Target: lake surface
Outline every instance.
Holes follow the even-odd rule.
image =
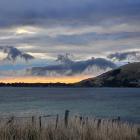
[[[10,88],[4,87],[6,88],[0,88],[0,116],[14,115],[19,116],[25,116],[45,114],[47,115],[50,114],[58,114],[56,113],[63,115],[66,109],[70,110],[70,114],[76,115],[77,114],[87,116],[104,117],[102,118],[111,117],[109,118],[114,117],[120,116],[123,120],[125,120],[133,122],[140,123],[140,87],[139,89],[132,88],[134,89],[128,88]]]

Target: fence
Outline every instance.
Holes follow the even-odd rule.
[[[54,124],[54,127],[57,128],[60,120],[60,119],[64,119],[60,121],[63,122],[64,122],[65,127],[68,127],[69,123],[69,115],[70,111],[68,110],[66,110],[65,113],[64,118],[62,118],[58,115],[60,114],[48,115],[41,115],[37,117],[38,116],[22,117],[16,117],[14,116],[5,118],[4,116],[4,118],[0,118],[0,121],[1,125],[9,125],[16,124],[20,123],[21,126],[22,122],[24,126],[27,123],[31,125],[36,125],[41,129],[50,123],[52,124],[50,125]],[[80,122],[80,124],[83,124],[88,123],[89,117],[78,116],[74,116],[74,119]],[[96,121],[97,127],[100,127],[101,122],[105,121],[103,119],[95,118],[94,119],[95,123]],[[117,119],[111,119],[108,121],[115,122],[120,122],[120,117],[115,118]]]

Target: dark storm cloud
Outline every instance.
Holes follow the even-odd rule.
[[[128,58],[131,62],[131,60],[140,61],[140,51],[133,51],[131,52],[120,52],[119,54],[119,52],[108,55],[109,60],[110,59],[114,59],[119,61],[128,60]]]
[[[18,58],[20,57],[21,58],[25,60],[26,61],[33,59],[34,59],[34,57],[26,53],[24,53],[19,50],[18,49],[11,46],[0,46],[0,50],[7,54],[6,58],[3,59],[5,60],[14,61]]]
[[[112,24],[114,24],[117,22],[124,22],[122,21],[133,22],[138,23],[140,15],[140,1],[138,0],[119,0],[115,1],[109,0],[103,1],[105,0],[50,0],[12,0],[11,2],[8,0],[0,0],[0,26],[9,26],[14,25],[12,26],[21,25],[29,25],[38,24],[36,25],[43,24],[52,25],[59,24],[71,24],[75,23],[82,24],[96,24],[101,23],[107,21],[111,19],[116,19],[113,21],[108,21]]]
[[[91,50],[95,53],[100,51],[104,52],[110,50],[111,47],[117,51],[116,47],[123,46],[121,45],[127,46],[128,49],[133,47],[138,48],[138,43],[134,44],[136,42],[135,39],[139,40],[140,34],[138,29],[140,22],[140,0],[115,0],[117,1],[109,0],[11,0],[13,1],[5,0],[0,0],[0,45],[7,45],[16,46],[17,48],[22,46],[24,51],[33,52],[41,53],[45,51],[50,53],[54,52],[57,53],[66,52],[75,53],[75,51],[82,51],[79,53],[85,52],[85,55],[88,55]],[[25,26],[19,26],[22,25],[31,25],[28,27],[34,27],[34,29],[26,29],[34,33],[27,34],[29,32],[21,33],[17,33],[18,29],[24,29]],[[84,32],[85,29],[89,28],[94,27],[96,28]],[[127,42],[116,43],[124,40]],[[76,30],[82,30],[83,28],[83,32],[79,32]],[[6,27],[6,31],[2,28],[2,27]],[[9,28],[12,26],[16,26],[17,27]],[[76,49],[81,46],[81,49]],[[70,32],[72,34],[67,34]],[[129,39],[127,41],[124,39]],[[97,43],[101,42],[99,45]],[[103,44],[102,47],[100,44]],[[115,31],[111,30],[115,29]],[[132,47],[131,43],[133,43]],[[25,48],[23,47],[25,44]],[[120,49],[123,50],[123,48]]]
[[[69,55],[65,54],[67,55],[59,55],[57,61],[61,62],[60,64],[45,66],[47,67],[34,67],[30,69],[27,70],[27,73],[32,75],[41,76],[55,76],[57,75],[70,76],[83,73],[88,70],[89,72],[91,67],[93,71],[94,71],[94,67],[95,69],[96,67],[101,70],[105,71],[106,69],[110,68],[112,69],[116,67],[116,65],[110,61],[107,60],[102,58],[92,58],[87,60],[79,61],[74,61],[69,58]],[[92,74],[96,74],[94,72]]]

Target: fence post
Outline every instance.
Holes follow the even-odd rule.
[[[65,127],[69,126],[68,125],[68,120],[69,114],[69,110],[66,110],[65,113],[65,118],[64,119],[65,123]]]
[[[137,128],[137,133],[139,137],[140,135],[140,128]]]
[[[88,122],[88,117],[86,117],[86,125]]]
[[[83,119],[81,115],[79,118],[80,120],[80,124],[81,124]]]
[[[36,117],[32,116],[32,125],[34,125],[35,118]]]
[[[121,119],[119,115],[117,119],[119,122]]]
[[[55,128],[56,130],[58,126],[59,116],[57,113],[56,120],[56,124]]]
[[[40,131],[42,127],[41,116],[39,116],[39,125]]]
[[[99,128],[101,124],[101,119],[98,119],[97,124],[97,128]]]

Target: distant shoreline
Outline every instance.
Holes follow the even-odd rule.
[[[140,88],[140,87],[130,86],[94,86],[82,85],[78,85],[74,83],[74,84],[59,83],[0,83],[0,87],[32,87],[37,88],[35,87],[48,88]]]
[[[140,87],[134,86],[94,86],[82,85],[78,85],[75,83],[71,84],[61,83],[0,83],[0,87],[34,87],[34,88],[36,87],[49,88],[47,87],[52,88],[140,88]]]
[[[0,83],[0,87],[74,87],[74,84],[59,83]]]

